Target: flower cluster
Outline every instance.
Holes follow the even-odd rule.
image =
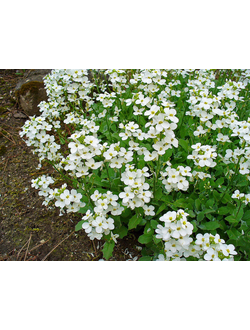
[[[156,238],[164,240],[164,249],[165,255],[161,254],[158,257],[157,261],[168,260],[184,260],[191,256],[200,260],[204,260],[208,261],[212,260],[216,261],[225,260],[233,260],[233,255],[236,255],[235,247],[231,244],[227,245],[223,239],[217,234],[214,236],[208,233],[203,234],[197,234],[195,242],[191,237],[193,230],[193,226],[187,219],[188,214],[181,209],[176,212],[171,210],[158,219],[164,222],[164,226],[158,225],[156,231]]]
[[[84,221],[82,227],[88,235],[88,237],[92,240],[96,239],[100,240],[103,236],[103,235],[107,235],[115,228],[114,223],[114,219],[110,217],[109,213],[112,215],[120,215],[124,209],[117,201],[118,200],[118,196],[109,191],[103,194],[97,190],[90,196],[94,204],[94,213],[89,210],[86,213],[82,218]],[[111,238],[115,239],[119,236],[118,235],[111,235]]]
[[[31,186],[35,188],[40,190],[38,194],[44,197],[43,205],[49,205],[52,200],[56,206],[60,208],[60,215],[66,212],[68,213],[73,212],[77,212],[87,204],[81,201],[82,197],[82,194],[77,192],[77,190],[73,189],[70,192],[67,188],[67,184],[63,184],[60,189],[56,188],[53,189],[48,186],[54,183],[54,179],[49,176],[42,175],[42,176],[32,180],[32,184]]]
[[[195,165],[202,167],[212,167],[216,166],[216,161],[215,163],[213,159],[215,159],[217,155],[215,146],[214,148],[208,145],[201,145],[201,143],[195,143],[197,144],[191,146],[193,150],[192,155],[188,155],[187,158],[187,159],[191,159],[194,161]]]
[[[235,247],[231,244],[227,245],[223,239],[221,239],[219,234],[214,235],[207,233],[203,234],[205,235],[199,234],[197,234],[196,237],[195,245],[200,247],[200,249],[205,252],[203,252],[203,256],[204,260],[209,261],[231,261],[235,259],[232,257],[238,253],[235,251]]]
[[[145,178],[150,176],[148,166],[141,169],[135,169],[134,165],[126,165],[126,170],[122,173],[121,180],[126,185],[123,192],[120,193],[119,196],[122,200],[122,205],[126,206],[133,210],[137,207],[143,207],[146,215],[149,214],[154,215],[154,207],[145,205],[147,203],[149,203],[153,195],[149,188],[149,183],[145,182]]]
[[[173,211],[169,211],[159,218],[159,220],[164,222],[164,226],[159,224],[155,230],[156,234],[156,238],[161,239],[165,242],[164,247],[165,252],[167,260],[177,259],[176,258],[180,259],[182,256],[187,257],[191,255],[199,255],[200,249],[194,250],[196,251],[191,251],[190,244],[193,240],[190,236],[193,230],[193,225],[189,222],[187,220],[188,213],[184,212],[181,208],[177,212]]]
[[[171,167],[171,163],[170,166],[167,166],[164,171],[161,171],[161,177],[159,178],[165,186],[166,191],[170,192],[174,190],[177,191],[181,190],[183,191],[187,191],[189,187],[189,183],[186,177],[192,177],[191,170],[192,169],[188,166],[184,167],[185,166],[178,166],[177,169]]]
[[[239,190],[235,190],[233,195],[232,196],[233,199],[237,199],[244,202],[244,204],[246,204],[247,205],[250,201],[250,194],[239,193],[241,192]]]
[[[234,228],[225,228],[223,216],[228,211],[224,204],[231,199],[239,199],[247,210],[250,196],[248,186],[243,178],[250,180],[250,121],[247,108],[242,104],[249,91],[249,70],[232,70],[233,80],[224,78],[223,84],[217,87],[215,70],[173,70],[157,69],[123,70],[54,70],[44,80],[49,101],[39,103],[41,116],[28,118],[19,135],[26,138],[26,142],[39,157],[39,168],[46,162],[50,163],[62,180],[67,180],[60,188],[53,188],[55,181],[52,177],[42,176],[32,181],[32,187],[39,189],[39,195],[43,196],[45,205],[60,207],[60,214],[67,212],[78,212],[84,215],[78,227],[83,227],[90,239],[104,239],[112,244],[130,228],[144,224],[151,227],[151,233],[156,228],[157,237],[164,241],[165,250],[163,258],[167,260],[182,260],[189,257],[201,260],[231,260],[235,254],[233,245],[224,244],[227,237],[238,243],[239,233],[248,229],[241,216],[243,210],[239,212],[234,208],[236,203],[231,203],[230,207],[237,213],[237,223]],[[159,243],[148,233],[140,239],[156,247],[150,251],[162,251]],[[211,228],[220,228],[222,239],[217,235],[204,234],[204,228]],[[187,219],[188,214],[194,218],[193,225]],[[194,223],[198,232],[195,239],[193,232]],[[243,189],[244,193],[238,190],[237,183]],[[172,210],[162,215],[169,206]],[[234,221],[228,216],[225,221]],[[177,207],[182,207],[180,211],[175,211]],[[164,226],[160,225],[160,221],[164,221]],[[208,227],[204,224],[211,222]],[[244,244],[239,245],[240,250]]]

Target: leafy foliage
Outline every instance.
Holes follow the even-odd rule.
[[[117,240],[125,237],[131,229],[143,232],[137,240],[145,246],[140,260],[204,260],[249,260],[250,196],[249,186],[250,152],[249,85],[250,70],[230,70],[230,80],[226,70],[158,70],[92,70],[92,82],[86,70],[55,70],[44,79],[50,101],[40,103],[41,116],[32,118],[24,124],[20,137],[26,136],[27,144],[33,147],[39,158],[41,166],[46,161],[51,163],[64,183],[60,188],[56,187],[54,178],[44,175],[32,181],[32,186],[40,190],[39,194],[45,197],[44,204],[59,207],[61,212],[78,212],[82,218],[75,227],[76,231],[84,229],[90,239],[104,239],[103,255],[106,260],[110,259]]]

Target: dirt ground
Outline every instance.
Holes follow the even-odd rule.
[[[17,104],[12,97],[15,86],[27,70],[0,69],[0,76],[0,261],[39,261],[43,260],[52,261],[96,261],[103,258],[101,251],[104,241],[91,242],[83,230],[75,232],[74,227],[80,219],[80,214],[67,214],[59,216],[59,209],[49,209],[42,205],[43,198],[38,195],[38,191],[31,187],[31,180],[43,174],[47,174],[50,169],[46,168],[37,169],[38,162],[37,158],[32,152],[31,148],[26,146],[18,134],[27,118],[17,118],[23,115]],[[127,237],[118,241],[115,247],[111,261],[122,261],[134,258],[140,257],[140,253],[136,247],[140,246],[134,232]]]

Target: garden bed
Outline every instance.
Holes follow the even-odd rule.
[[[250,250],[250,192],[248,187],[250,169],[249,70],[134,70],[92,70],[90,76],[88,70],[53,70],[44,80],[49,100],[39,103],[41,116],[27,118],[9,94],[16,82],[17,75],[24,75],[26,71],[2,70],[1,141],[1,173],[3,185],[1,189],[2,215],[2,260],[103,260],[157,260],[249,260]]]
[[[83,230],[75,233],[75,225],[80,219],[80,215],[66,214],[59,216],[59,209],[50,209],[42,205],[43,199],[34,188],[31,188],[31,179],[48,172],[52,173],[53,169],[47,168],[37,169],[38,159],[20,137],[19,133],[27,118],[17,118],[13,115],[21,110],[12,98],[10,93],[14,91],[15,87],[22,76],[17,74],[17,70],[0,70],[0,77],[0,189],[0,260],[44,260],[62,261],[77,260],[98,260],[102,258],[100,248],[104,242],[102,241],[93,245]],[[109,260],[126,260],[140,255],[136,248],[139,244],[133,233],[125,239],[119,241],[115,248],[113,257]]]

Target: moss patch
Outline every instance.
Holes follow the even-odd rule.
[[[0,146],[0,156],[4,155],[7,151],[7,148],[4,146]]]
[[[16,90],[15,93],[15,94],[18,99],[20,95],[25,95],[29,90],[32,93],[38,93],[38,91],[39,89],[44,87],[44,86],[43,82],[35,81],[31,81],[23,84],[20,89]]]

